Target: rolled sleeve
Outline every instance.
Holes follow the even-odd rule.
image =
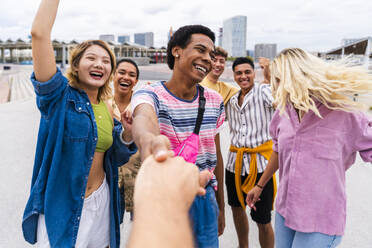
[[[280,117],[279,110],[276,110],[271,121],[269,129],[270,135],[272,137],[273,147],[272,146],[273,151],[277,152],[277,153],[279,152],[278,145],[278,135],[279,131],[278,124],[279,126]]]
[[[34,71],[31,76],[31,81],[34,87],[35,92],[37,97],[37,105],[40,111],[43,115],[47,115],[52,111],[49,111],[51,107],[57,102],[60,97],[62,97],[63,93],[67,86],[68,82],[67,78],[63,76],[59,68],[57,68],[56,74],[49,80],[45,82],[39,82],[35,77]]]

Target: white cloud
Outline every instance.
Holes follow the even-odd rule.
[[[181,26],[189,24],[204,24],[216,32],[226,18],[236,15],[247,15],[247,49],[253,49],[255,43],[277,43],[279,49],[291,46],[295,46],[310,50],[327,50],[339,45],[342,38],[358,38],[372,35],[371,18],[372,1],[368,0],[341,1],[337,0],[274,0],[258,1],[236,0],[207,0],[201,1],[191,0],[183,1],[161,0],[137,0],[133,1],[111,0],[62,0],[52,35],[56,39],[69,40],[76,39],[80,40],[96,38],[101,34],[111,33],[116,35],[125,33],[132,35],[137,32],[146,32],[151,31],[155,33],[155,46],[166,46],[167,36],[170,26],[175,30]],[[29,33],[33,18],[37,10],[40,0],[17,0],[15,1],[3,1],[0,11],[0,39],[4,40],[9,39],[26,38]]]

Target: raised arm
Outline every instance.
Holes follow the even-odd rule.
[[[170,154],[170,143],[167,137],[160,135],[160,131],[158,123],[156,114],[153,108],[150,104],[139,104],[134,110],[133,117],[133,121],[132,132],[133,138],[140,152],[142,162],[150,155],[154,155],[155,159],[158,161],[162,161],[166,159]]]
[[[35,76],[36,79],[41,82],[45,82],[52,78],[52,77],[56,72],[56,64],[55,59],[54,52],[51,39],[51,33],[57,12],[59,0],[42,0],[36,15],[34,19],[31,31],[32,39],[32,53]]]

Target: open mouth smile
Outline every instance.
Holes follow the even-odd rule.
[[[194,67],[200,72],[204,75],[206,75],[208,71],[209,70],[205,67],[200,65],[195,64]]]
[[[88,74],[94,79],[97,80],[101,80],[103,76],[103,73],[101,72],[96,71],[92,71]]]

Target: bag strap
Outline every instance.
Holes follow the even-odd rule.
[[[193,133],[197,134],[198,135],[199,133],[203,118],[204,112],[205,112],[205,108],[206,100],[204,96],[204,89],[202,86],[198,85],[199,91],[199,102],[198,113],[195,127]]]

